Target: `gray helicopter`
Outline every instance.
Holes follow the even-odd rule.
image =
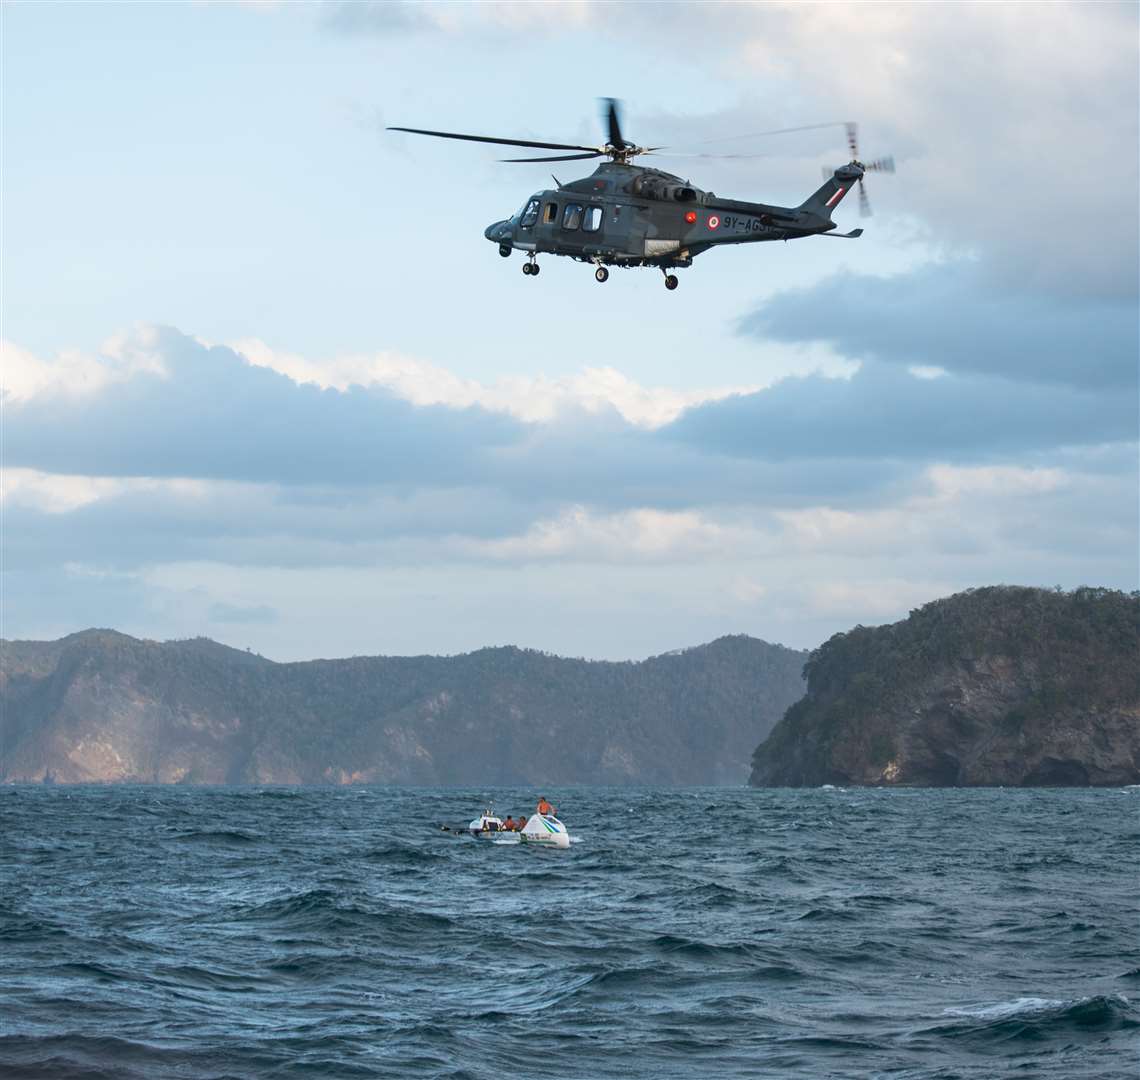
[[[539,275],[538,253],[550,253],[594,265],[597,282],[608,281],[610,267],[659,267],[667,290],[677,289],[678,280],[672,269],[690,266],[696,256],[716,246],[821,236],[856,239],[863,229],[838,234],[830,215],[856,184],[862,213],[869,217],[869,203],[862,183],[866,171],[894,172],[893,157],[862,163],[858,158],[856,124],[844,123],[852,161],[825,173],[825,183],[796,208],[722,198],[666,171],[631,164],[633,158],[667,149],[640,146],[623,139],[616,99],[602,99],[609,140],[600,147],[484,136],[391,126],[388,130],[466,141],[578,152],[553,156],[501,160],[513,163],[565,161],[608,158],[588,177],[563,184],[554,178],[558,187],[534,193],[511,218],[490,224],[483,234],[508,258],[515,249],[525,253],[524,275]],[[820,124],[755,134],[772,135],[835,126]]]

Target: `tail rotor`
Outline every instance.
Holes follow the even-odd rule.
[[[895,165],[893,156],[887,156],[864,163],[859,160],[857,123],[853,122],[845,122],[847,140],[852,159],[852,164],[860,167],[865,173],[871,171],[895,174]],[[864,185],[864,178],[860,176],[858,186],[860,213],[862,217],[871,217],[871,209]]]

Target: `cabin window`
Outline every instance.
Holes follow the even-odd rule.
[[[558,212],[558,204],[553,202],[548,202],[545,206],[543,217],[544,224],[552,224],[557,220]]]
[[[603,209],[599,206],[592,206],[586,210],[582,226],[582,229],[587,232],[597,232],[601,227],[603,216]]]
[[[563,230],[576,230],[580,226],[583,213],[583,207],[578,204],[567,204],[563,213],[562,226]]]
[[[540,206],[540,199],[534,198],[529,201],[524,211],[520,221],[520,226],[525,228],[533,226],[537,220]]]

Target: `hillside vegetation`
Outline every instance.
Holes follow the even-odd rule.
[[[813,653],[805,666],[808,690],[754,753],[751,783],[760,786],[840,784],[1003,785],[1119,784],[1140,782],[1140,594],[1084,587],[1069,593],[1028,588],[990,587],[966,592],[925,605],[897,624],[838,633]]]
[[[112,781],[208,783],[337,783],[382,782],[426,784],[591,783],[744,783],[749,752],[803,690],[804,653],[741,636],[635,663],[590,662],[510,647],[489,648],[456,657],[368,657],[280,664],[203,639],[158,643],[93,629],[53,642],[0,642],[0,781]]]

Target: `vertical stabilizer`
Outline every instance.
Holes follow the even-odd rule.
[[[834,172],[817,191],[812,194],[798,209],[815,214],[826,219],[830,219],[832,212],[851,191],[863,176],[863,168],[855,162],[838,168]]]

